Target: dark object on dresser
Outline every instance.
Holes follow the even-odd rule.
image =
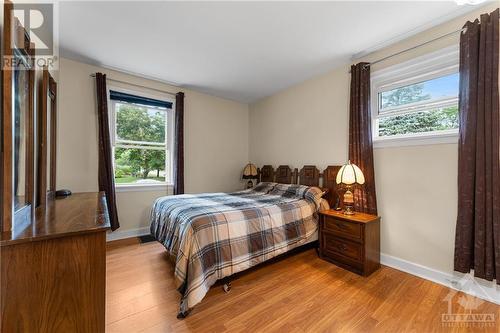
[[[0,283],[2,287],[1,300],[1,332],[90,332],[97,333],[105,331],[105,314],[106,232],[110,227],[107,207],[104,192],[98,193],[77,193],[64,200],[52,200],[47,203],[46,212],[38,211],[35,224],[31,225],[15,234],[11,232],[2,232],[0,240],[0,251],[2,266]]]
[[[69,196],[73,193],[70,190],[66,189],[60,189],[62,190],[57,190],[55,194],[56,198],[64,198]]]
[[[341,212],[333,210],[329,210],[320,212],[319,247],[319,254],[321,258],[331,262],[343,268],[364,276],[368,276],[380,267],[380,217],[378,216],[355,212],[355,215],[346,215]]]

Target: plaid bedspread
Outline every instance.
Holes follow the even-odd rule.
[[[201,301],[212,285],[218,280],[249,268],[310,241],[310,237],[317,231],[317,213],[322,193],[319,188],[296,185],[289,185],[273,183],[260,183],[254,189],[231,193],[216,193],[193,195],[184,195],[161,197],[156,200],[151,211],[151,234],[160,242],[175,259],[175,278],[178,289],[182,293],[180,309],[182,313],[187,311]]]

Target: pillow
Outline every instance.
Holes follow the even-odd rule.
[[[276,185],[269,193],[270,195],[285,196],[287,197],[298,196],[303,199],[303,196],[301,192],[306,191],[300,187],[302,187],[301,185],[291,184],[276,183]]]
[[[267,194],[288,197],[296,197],[300,199],[304,199],[309,200],[315,203],[317,209],[320,204],[320,200],[324,193],[320,188],[316,187],[309,187],[304,185],[290,184],[285,184],[277,183],[276,186]]]
[[[330,209],[330,206],[327,200],[322,198],[320,200],[319,211],[325,211]]]
[[[271,182],[261,182],[255,186],[252,190],[258,192],[268,193],[269,191],[273,190],[277,183]]]
[[[308,188],[304,195],[304,198],[308,199],[314,202],[315,203],[317,208],[319,208],[322,197],[324,194],[324,193],[320,188],[316,187],[308,187]]]
[[[329,193],[330,189],[325,187],[322,187],[320,188],[322,192],[322,197],[323,197],[327,194]]]

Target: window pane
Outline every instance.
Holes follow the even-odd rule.
[[[379,107],[381,112],[383,109],[395,107],[423,101],[432,101],[456,97],[458,96],[459,82],[459,73],[455,73],[449,75],[422,82],[379,93]]]
[[[115,148],[115,184],[153,184],[166,181],[165,163],[166,159],[166,151],[164,150],[145,149],[133,148]]]
[[[165,143],[166,111],[132,104],[115,103],[116,117],[116,124],[117,140],[126,140],[142,142],[159,143]]]
[[[402,115],[385,117],[379,119],[378,121],[379,137],[387,136],[417,133],[437,131],[454,129],[458,129],[458,105],[450,107]]]

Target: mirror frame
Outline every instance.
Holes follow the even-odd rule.
[[[57,149],[57,83],[49,73],[49,94],[51,101],[51,134],[51,153],[50,157],[51,161],[50,185],[50,189],[51,195],[55,197],[56,185]]]
[[[44,209],[48,200],[54,199],[56,188],[56,175],[57,119],[57,83],[50,74],[46,66],[43,70],[42,81],[40,87],[40,99],[38,116],[39,120],[38,167],[37,205],[37,209]],[[47,107],[48,103],[48,99],[50,99],[50,134],[47,129],[49,112]],[[50,161],[50,177],[47,179],[48,158]],[[47,149],[50,141],[50,156],[47,155]],[[47,191],[47,184],[49,185]]]
[[[1,221],[2,231],[7,232],[12,230],[14,226],[29,223],[34,220],[34,211],[33,207],[34,197],[33,187],[34,183],[34,84],[35,72],[34,68],[30,63],[30,58],[34,56],[34,45],[32,45],[28,34],[17,18],[13,17],[13,3],[7,0],[4,3],[4,22],[3,29],[2,80],[3,113],[2,118],[2,192]],[[17,211],[14,210],[13,177],[13,151],[14,135],[13,131],[14,103],[13,87],[14,81],[13,69],[9,67],[6,60],[15,58],[21,59],[28,69],[27,98],[26,104],[28,108],[26,118],[26,137],[25,198],[25,205]]]

